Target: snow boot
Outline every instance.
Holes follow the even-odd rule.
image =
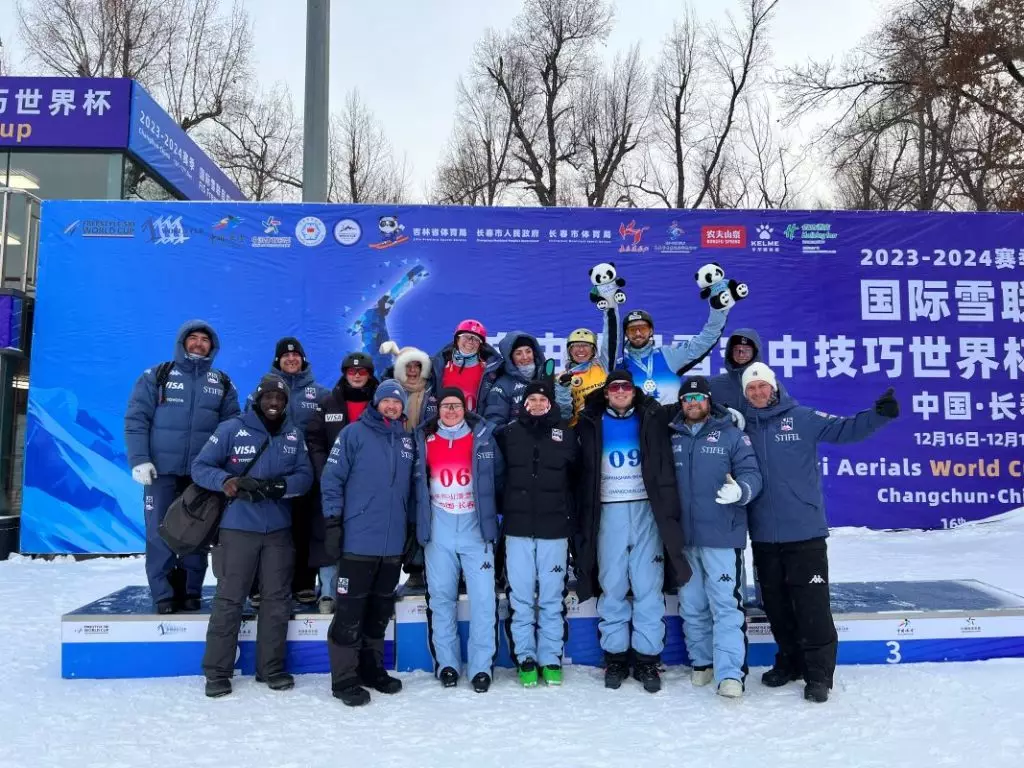
[[[657,656],[650,656],[642,654],[636,654],[633,672],[633,676],[637,681],[641,682],[645,690],[650,693],[658,693],[661,689],[660,666],[660,658]]]
[[[311,589],[302,589],[295,593],[294,597],[297,602],[301,604],[311,604],[315,603],[317,599],[315,590]]]
[[[538,683],[538,671],[537,666],[533,659],[527,659],[518,667],[518,675],[520,683],[527,688],[536,687]]]
[[[793,672],[786,668],[774,666],[762,675],[761,681],[763,685],[774,688],[783,686],[793,681],[801,679],[802,675],[798,672]]]
[[[205,696],[212,698],[216,698],[228,695],[232,692],[232,687],[231,680],[227,678],[220,678],[218,679],[207,679],[205,686]]]
[[[196,612],[201,610],[201,598],[198,596],[186,596],[182,601],[180,610],[184,612]]]
[[[562,670],[561,665],[547,665],[542,668],[541,672],[544,682],[550,686],[560,686],[562,683]]]
[[[271,690],[278,691],[283,691],[292,689],[295,684],[294,677],[290,674],[281,672],[270,675],[265,678],[257,675],[256,681],[260,683],[266,683]]]
[[[425,590],[426,584],[423,570],[418,569],[409,573],[407,580],[404,582],[403,587],[406,590],[415,590],[420,591]]]
[[[384,694],[396,694],[402,690],[403,684],[400,679],[390,676],[379,661],[373,650],[369,649],[361,649],[358,668],[358,675],[363,686],[377,691]]]
[[[156,602],[156,610],[157,614],[162,615],[167,615],[175,613],[176,609],[173,599],[167,599]]]
[[[743,693],[743,685],[739,680],[733,679],[725,679],[719,684],[717,694],[725,698],[736,699],[742,697]]]
[[[612,689],[619,689],[622,683],[629,675],[629,667],[626,653],[617,653],[613,654],[605,653],[605,673],[604,682],[605,688]]]
[[[362,706],[368,704],[371,699],[369,692],[359,685],[353,682],[339,689],[332,690],[332,695],[336,698],[340,699],[346,706],[353,707]]]
[[[828,685],[822,682],[813,681],[807,683],[804,690],[804,696],[805,700],[817,703],[823,703],[827,702],[829,695],[829,689]]]
[[[703,667],[693,667],[691,671],[691,682],[694,687],[702,687],[711,683],[714,678],[713,668],[708,666]]]
[[[439,678],[443,688],[453,688],[457,686],[459,678],[458,672],[454,669],[450,667],[446,667],[440,671]]]
[[[317,602],[318,612],[323,615],[329,615],[334,613],[335,607],[335,602],[330,596],[321,596]]]
[[[473,690],[478,693],[487,693],[491,684],[491,678],[489,674],[482,672],[475,675],[472,679]]]

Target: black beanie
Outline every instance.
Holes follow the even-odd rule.
[[[275,348],[275,354],[273,363],[273,367],[280,369],[280,360],[282,356],[290,352],[298,353],[302,357],[303,367],[307,366],[307,362],[303,347],[297,338],[293,337],[284,337],[277,342]]]
[[[289,398],[289,389],[283,378],[275,374],[265,374],[261,379],[255,393],[254,400],[258,405],[263,395],[270,391],[279,391],[285,396],[286,402]]]
[[[532,394],[543,394],[554,406],[555,398],[553,388],[550,382],[546,379],[532,380],[526,385],[523,397],[524,401]]]
[[[617,369],[610,372],[605,383],[605,389],[610,384],[617,381],[624,381],[634,386],[634,382],[632,374],[627,370],[621,369]]]
[[[462,403],[464,408],[466,407],[466,402],[465,395],[462,390],[456,387],[445,387],[440,389],[437,395],[437,402],[439,407],[445,398],[451,397],[455,397]]]

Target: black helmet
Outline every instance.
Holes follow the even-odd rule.
[[[645,322],[650,326],[653,332],[654,326],[653,319],[649,313],[643,310],[632,310],[626,314],[623,320],[623,329],[625,330],[632,322]]]
[[[343,360],[341,366],[342,372],[350,368],[367,368],[372,374],[374,371],[374,364],[370,356],[362,352],[351,352]]]

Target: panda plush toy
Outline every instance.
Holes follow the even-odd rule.
[[[623,304],[626,300],[626,294],[621,290],[626,284],[625,279],[618,276],[614,262],[603,262],[594,266],[588,271],[592,285],[590,292],[590,299],[602,312],[614,303]]]
[[[701,290],[699,295],[703,299],[708,299],[711,307],[717,310],[726,309],[732,306],[749,295],[749,287],[744,283],[740,283],[735,280],[726,278],[723,268],[716,261],[702,266],[695,273],[696,283]]]

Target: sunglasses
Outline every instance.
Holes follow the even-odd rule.
[[[460,403],[443,403],[440,405],[440,409],[445,411],[452,412],[456,412],[464,410],[464,406]]]
[[[697,403],[702,402],[707,399],[707,395],[700,393],[688,393],[683,395],[682,400],[687,403]]]
[[[633,386],[627,383],[613,383],[607,386],[608,393],[622,393],[631,392],[635,389]]]

